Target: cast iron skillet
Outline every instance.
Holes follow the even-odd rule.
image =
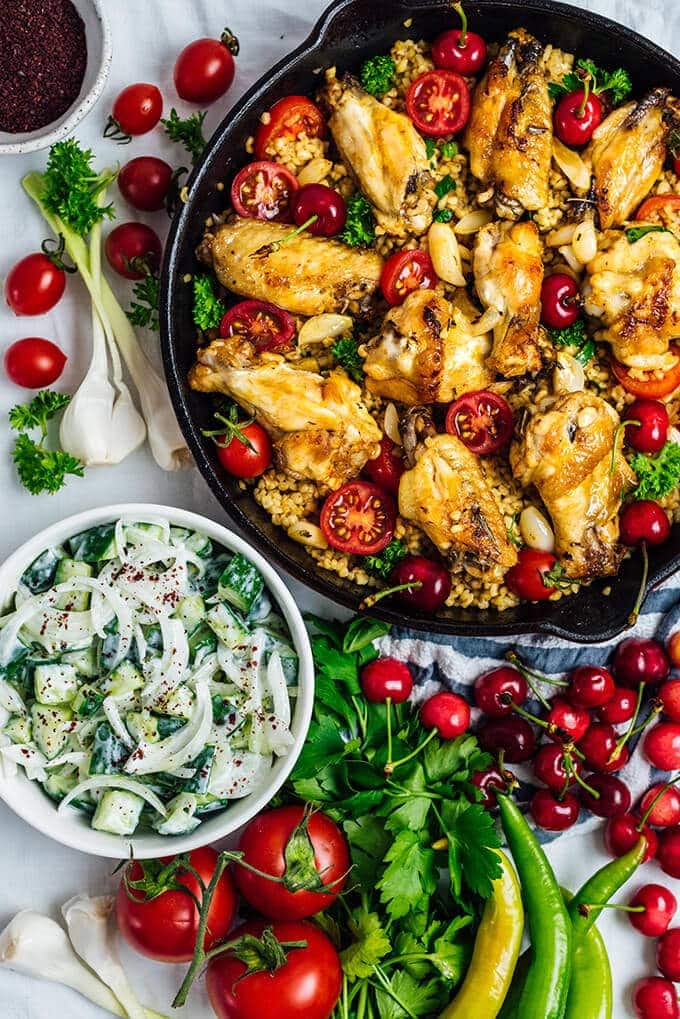
[[[229,182],[240,167],[248,161],[244,146],[261,113],[286,94],[313,94],[320,84],[319,70],[335,65],[341,70],[355,70],[365,57],[386,52],[397,38],[431,38],[453,23],[450,5],[445,0],[339,0],[324,13],[308,40],[271,70],[238,103],[216,131],[190,181],[190,199],[173,223],[166,251],[161,284],[161,335],[166,376],[178,420],[202,474],[228,513],[262,554],[316,591],[349,608],[357,609],[363,593],[360,588],[318,567],[303,549],[272,523],[267,514],[218,467],[212,442],[203,438],[200,429],[210,427],[212,400],[189,389],[186,378],[195,356],[194,329],[191,311],[191,287],[182,282],[185,274],[197,271],[194,251],[201,238],[206,217],[225,208],[225,193],[216,189],[218,182]],[[545,42],[592,59],[607,67],[625,66],[632,75],[636,95],[663,83],[680,95],[680,62],[641,36],[601,16],[550,0],[472,0],[466,5],[472,26],[490,40],[500,40],[508,31],[522,25]],[[624,629],[641,581],[641,561],[638,553],[624,563],[618,576],[594,583],[574,596],[538,605],[524,604],[505,612],[452,608],[431,616],[405,615],[404,610],[381,602],[372,612],[390,622],[420,630],[455,635],[511,635],[521,633],[547,633],[581,642],[598,642],[610,639]],[[649,589],[672,574],[680,564],[680,525],[675,525],[670,542],[650,552]]]

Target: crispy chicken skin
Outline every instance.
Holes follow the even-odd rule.
[[[524,486],[535,485],[552,519],[556,541],[556,551],[568,576],[576,580],[615,573],[623,554],[618,542],[619,530],[618,515],[622,497],[636,479],[622,453],[623,435],[616,433],[619,418],[612,406],[598,396],[580,391],[560,397],[546,413],[537,413],[530,421],[521,440],[516,441],[510,449],[510,462],[515,476]],[[612,462],[614,442],[616,446],[613,473]]]
[[[409,232],[421,235],[429,228],[436,197],[432,189],[432,180],[424,140],[406,115],[391,109],[361,89],[354,79],[347,75],[342,81],[331,77],[319,99],[330,114],[329,128],[343,161],[353,173],[361,190],[373,205],[378,222],[388,233],[402,236]]]
[[[602,230],[624,223],[646,196],[662,171],[667,152],[666,144],[668,129],[664,114],[669,95],[669,89],[657,88],[638,102],[633,101],[613,111],[596,130],[583,158],[592,165],[594,181],[594,194]]]
[[[359,301],[373,294],[379,284],[383,263],[378,253],[353,249],[340,242],[303,233],[276,250],[267,249],[267,245],[274,245],[291,232],[291,226],[252,219],[237,218],[217,228],[209,243],[209,252],[216,275],[222,285],[237,294],[274,303],[292,313],[311,316],[325,312],[343,312],[350,301]],[[205,243],[200,253],[206,257]]]
[[[670,342],[680,336],[680,243],[671,232],[651,232],[631,244],[624,233],[612,230],[601,237],[598,254],[588,265],[584,293],[587,313],[600,319],[602,327],[597,337],[611,344],[614,357],[628,366],[640,370],[667,370],[675,365],[677,358],[669,349]]]
[[[496,222],[490,223],[478,232],[473,255],[473,265],[476,289],[480,299],[486,307],[497,309],[503,317],[494,329],[493,349],[487,363],[490,370],[508,378],[512,378],[539,371],[543,363],[542,348],[545,344],[540,322],[540,298],[544,269],[542,259],[542,244],[536,225],[531,221],[514,224]]]
[[[385,398],[409,405],[451,401],[462,392],[483,388],[493,379],[484,363],[491,346],[487,335],[475,336],[470,333],[470,321],[462,309],[456,307],[432,290],[416,290],[408,296],[402,305],[392,309],[387,315],[381,333],[368,343],[364,367],[369,391]]]
[[[537,210],[547,204],[552,153],[552,109],[547,82],[541,67],[543,46],[523,28],[512,33],[474,92],[470,118],[463,142],[469,151],[471,171],[481,182],[494,186],[497,210],[505,218],[518,218],[524,210]]]
[[[198,353],[198,361],[189,374],[190,387],[200,391],[224,393],[235,400],[259,421],[272,438],[277,465],[295,478],[316,480],[324,489],[332,490],[358,475],[366,462],[378,454],[381,431],[361,400],[361,389],[338,367],[326,377],[296,368],[279,355],[263,354],[258,356],[250,343],[234,338],[216,340]]]
[[[479,564],[508,568],[517,562],[517,552],[509,540],[505,523],[479,460],[456,436],[438,435],[426,438],[418,451],[416,465],[402,475],[399,488],[399,513],[421,527],[443,555],[452,560],[462,556]]]

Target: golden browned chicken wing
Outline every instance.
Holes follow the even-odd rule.
[[[361,301],[375,292],[380,279],[383,261],[377,253],[353,249],[340,242],[303,233],[277,249],[276,244],[292,231],[288,225],[251,219],[237,218],[217,228],[201,251],[202,257],[210,256],[218,279],[223,286],[239,295],[272,302],[292,313],[310,316],[326,312],[343,312],[350,302]]]
[[[669,350],[669,343],[680,336],[680,244],[671,232],[650,232],[631,244],[625,233],[611,230],[601,238],[598,253],[588,265],[584,293],[587,313],[599,319],[602,327],[597,337],[611,344],[614,357],[629,367],[642,371],[656,370],[667,371],[677,363],[677,356]]]
[[[373,205],[378,222],[388,233],[403,237],[406,233],[423,234],[430,225],[436,197],[432,189],[432,179],[424,141],[407,115],[393,110],[361,89],[354,79],[347,77],[343,81],[331,77],[319,98],[330,113],[329,127],[344,163],[353,173],[361,190]]]
[[[402,475],[399,488],[399,513],[423,529],[442,554],[453,560],[461,556],[480,564],[508,568],[517,562],[517,553],[509,539],[505,522],[479,460],[457,437],[450,435],[436,435],[425,440],[418,450],[415,466]]]
[[[536,210],[548,204],[549,178],[552,155],[552,109],[547,82],[541,66],[543,46],[525,30],[521,28],[512,33],[474,92],[470,118],[463,142],[469,150],[471,171],[478,179],[494,188],[497,210],[504,218],[518,218],[524,210]]]
[[[658,87],[638,102],[633,101],[613,111],[596,130],[583,158],[591,163],[594,177],[594,195],[597,205],[601,229],[605,230],[626,221],[648,193],[662,171],[667,152],[666,145],[668,130],[664,115],[670,90]]]
[[[540,297],[543,278],[542,245],[538,230],[533,222],[528,221],[515,224],[496,222],[489,224],[478,232],[473,255],[473,263],[476,291],[485,307],[496,309],[502,317],[494,329],[494,344],[487,366],[507,379],[539,371],[543,361],[542,349],[547,346],[540,324]]]
[[[338,367],[328,377],[295,368],[279,355],[269,353],[258,356],[250,343],[233,338],[216,340],[198,353],[198,361],[189,374],[190,385],[196,390],[223,393],[233,398],[260,422],[272,438],[278,466],[295,477],[315,480],[325,489],[334,489],[360,472],[367,460],[378,455],[381,431],[362,402],[360,388]]]
[[[367,344],[364,366],[367,388],[377,395],[409,405],[437,402],[449,402],[462,392],[486,387],[493,377],[484,363],[491,346],[488,334],[474,335],[470,332],[470,320],[462,310],[431,290],[417,290],[408,296],[402,305],[392,309],[386,317],[382,332]]]
[[[613,407],[598,396],[581,391],[560,397],[546,413],[537,413],[530,421],[522,438],[511,446],[510,461],[514,474],[523,485],[535,485],[552,519],[555,532],[556,551],[568,576],[577,580],[615,573],[623,553],[618,543],[619,529],[618,516],[622,497],[636,479],[622,453],[623,433],[616,431],[619,419]]]

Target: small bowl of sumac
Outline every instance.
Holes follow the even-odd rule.
[[[46,148],[71,133],[100,97],[108,77],[112,54],[110,27],[101,0],[42,0],[38,3],[28,3],[24,0],[0,0],[0,154],[19,154]]]

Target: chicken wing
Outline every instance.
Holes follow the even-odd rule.
[[[415,290],[401,305],[391,310],[386,317],[382,332],[367,344],[364,366],[369,392],[409,405],[451,401],[462,392],[485,388],[493,378],[484,363],[490,349],[489,334],[471,335],[470,321],[461,309],[453,307],[447,300],[430,290]]]
[[[533,222],[527,221],[515,224],[495,222],[489,224],[478,232],[473,255],[473,265],[476,289],[481,301],[486,307],[496,309],[502,316],[494,330],[494,341],[488,367],[508,379],[540,370],[547,345],[540,323],[540,299],[543,277],[542,246],[538,230]]]
[[[552,519],[555,532],[556,551],[568,576],[576,580],[615,573],[623,554],[618,542],[619,530],[618,515],[623,495],[635,481],[635,477],[622,453],[623,435],[617,429],[619,418],[612,406],[598,396],[582,391],[560,397],[545,414],[538,413],[530,421],[522,438],[511,446],[510,461],[515,476],[524,486],[535,485]]]
[[[366,462],[378,454],[381,431],[362,401],[360,388],[338,367],[328,377],[295,368],[280,355],[270,354],[257,355],[251,343],[234,338],[217,340],[198,352],[198,362],[191,370],[189,380],[191,387],[199,391],[224,393],[234,399],[260,422],[272,439],[278,466],[293,476],[317,481],[324,490],[332,490],[358,475]]]
[[[399,488],[399,510],[401,515],[423,529],[442,554],[452,559],[463,556],[477,563],[508,568],[517,562],[517,552],[509,540],[506,524],[479,461],[456,436],[437,435],[426,439],[420,448],[416,465],[402,475]]]
[[[658,370],[667,371],[677,363],[677,356],[669,350],[669,343],[680,336],[680,243],[671,232],[650,232],[631,244],[625,233],[611,230],[601,239],[599,252],[587,266],[587,278],[584,286],[585,306],[588,314],[599,319],[602,327],[597,337],[611,344],[614,357],[629,367],[642,371]]]
[[[666,144],[668,129],[664,115],[670,90],[658,87],[638,102],[633,101],[613,111],[596,130],[583,158],[592,165],[594,180],[594,194],[602,230],[624,223],[648,193],[662,171],[667,152]]]
[[[332,77],[319,97],[330,114],[329,127],[344,163],[353,173],[361,190],[373,205],[378,222],[388,233],[403,237],[406,233],[423,234],[432,222],[432,212],[436,199],[424,141],[407,115],[393,110],[361,89],[353,78],[347,76],[341,81]]]
[[[292,313],[311,316],[325,312],[343,312],[350,302],[359,302],[373,294],[379,284],[383,263],[382,259],[376,252],[355,250],[339,242],[303,233],[277,248],[277,244],[291,231],[288,225],[251,219],[237,218],[217,228],[213,236],[208,235],[202,247],[202,254],[205,258],[207,243],[216,275],[221,284],[238,295],[272,302]]]
[[[524,210],[538,210],[548,204],[550,170],[552,155],[552,109],[547,82],[541,66],[543,46],[523,28],[511,33],[498,55],[490,64],[486,75],[477,87],[473,96],[471,114],[464,140],[470,154],[470,170],[482,183],[493,185],[498,213],[506,218],[518,218]]]

